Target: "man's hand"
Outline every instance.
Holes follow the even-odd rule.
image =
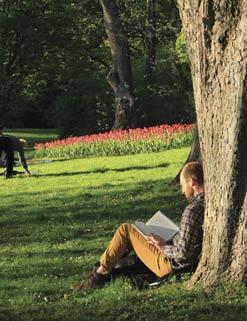
[[[161,251],[163,247],[166,243],[166,241],[157,235],[153,234],[151,234],[153,235],[148,238],[148,243],[153,245],[160,251]]]

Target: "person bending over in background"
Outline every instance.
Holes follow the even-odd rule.
[[[5,152],[6,156],[6,179],[7,179],[13,176],[14,155],[12,140],[8,137],[2,136],[0,136],[0,158],[3,152]]]
[[[14,153],[15,152],[17,152],[20,165],[24,168],[25,172],[30,175],[30,171],[29,171],[25,156],[24,151],[24,147],[26,143],[26,141],[15,136],[9,135],[5,135],[4,132],[4,127],[2,126],[0,126],[0,135],[3,137],[7,137],[11,139]]]
[[[74,284],[70,287],[77,290],[89,288],[99,288],[104,286],[111,278],[111,272],[122,257],[126,256],[133,250],[141,261],[153,272],[159,277],[162,277],[169,274],[173,271],[179,271],[197,265],[201,251],[202,243],[204,212],[204,187],[202,166],[197,162],[190,162],[185,165],[182,170],[180,176],[180,183],[182,192],[189,202],[182,215],[180,227],[178,232],[169,242],[164,240],[156,235],[152,235],[147,241],[131,224],[123,224],[118,228],[109,245],[101,257],[99,267],[95,267],[92,272],[87,278],[85,282]]]

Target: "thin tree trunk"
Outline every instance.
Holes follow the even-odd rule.
[[[205,179],[206,203],[203,246],[202,255],[199,266],[191,281],[192,286],[198,282],[206,287],[224,278],[228,278],[232,280],[246,282],[247,250],[247,202],[246,197],[247,179],[247,156],[246,149],[247,127],[247,13],[247,1],[221,0],[205,1],[178,0],[179,9],[187,42],[188,53],[190,58],[199,133]]]
[[[119,15],[116,1],[108,0],[100,0],[103,9],[105,25],[106,30],[111,49],[112,61],[112,67],[108,75],[107,79],[115,94],[116,106],[115,119],[113,127],[115,129],[129,128],[134,126],[134,114],[133,109],[134,105],[133,90],[133,83],[128,41],[123,28]]]
[[[145,72],[145,86],[146,90],[145,95],[145,104],[149,110],[152,110],[153,93],[152,88],[154,82],[155,74],[156,51],[156,17],[155,12],[156,0],[146,0],[147,21],[146,40],[147,52]]]

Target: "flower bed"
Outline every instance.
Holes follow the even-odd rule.
[[[68,158],[94,156],[104,156],[136,154],[141,153],[157,152],[173,148],[186,146],[191,144],[193,135],[194,124],[176,124],[174,125],[163,125],[140,129],[140,128],[125,130],[114,130],[109,132],[77,137],[73,137],[35,145],[36,157],[61,158]]]

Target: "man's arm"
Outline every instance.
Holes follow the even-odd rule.
[[[198,237],[202,232],[203,211],[203,207],[195,204],[191,204],[186,207],[182,216],[179,233],[174,237],[173,241],[173,245],[163,245],[162,251],[167,257],[172,258],[176,260],[183,260],[194,256],[196,249],[198,246]]]
[[[25,157],[24,152],[24,150],[22,146],[21,147],[20,149],[19,147],[18,154],[19,161],[20,163],[27,173],[30,173],[28,169],[28,168]]]
[[[152,236],[148,238],[148,243],[153,245],[160,251],[162,251],[162,249],[166,243],[166,241],[159,236],[154,234],[152,234]]]

